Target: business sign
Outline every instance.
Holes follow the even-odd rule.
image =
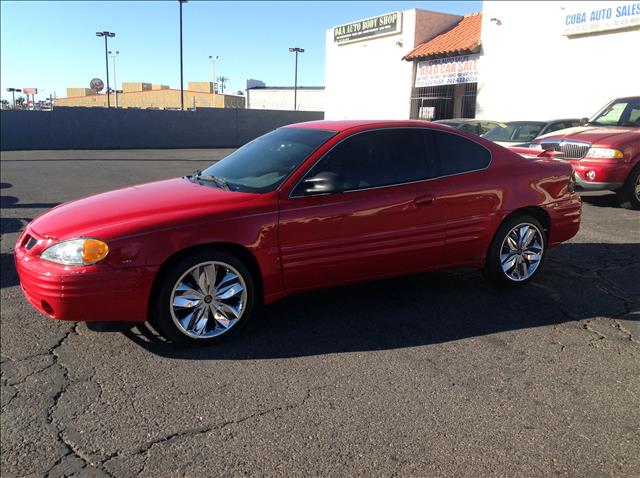
[[[381,36],[399,33],[402,31],[402,17],[400,12],[394,12],[340,26],[334,27],[334,43],[342,44],[366,39],[370,39]]]
[[[416,73],[415,87],[424,87],[477,82],[478,66],[479,54],[472,54],[463,56],[444,58],[422,61],[417,64]]]
[[[34,95],[38,93],[38,89],[36,88],[23,88],[23,92],[28,95]]]
[[[622,29],[636,26],[640,26],[640,2],[636,1],[611,1],[607,2],[581,2],[578,8],[566,9],[563,13],[564,35],[570,36]]]
[[[98,92],[102,91],[104,87],[104,85],[103,81],[99,78],[95,78],[91,80],[90,84],[90,88]]]

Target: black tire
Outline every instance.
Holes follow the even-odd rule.
[[[530,282],[537,274],[541,270],[545,257],[547,245],[547,239],[545,231],[541,223],[535,218],[526,214],[521,214],[509,217],[501,224],[495,234],[487,254],[485,267],[482,272],[486,279],[494,285],[500,287],[517,287],[522,286]],[[530,276],[517,280],[513,278],[504,271],[501,262],[501,251],[507,239],[507,235],[516,228],[524,225],[528,225],[536,228],[540,238],[541,248],[540,259]]]
[[[256,294],[255,281],[248,269],[240,259],[226,252],[210,250],[198,252],[178,260],[163,272],[158,284],[155,288],[150,303],[151,316],[150,321],[165,338],[174,343],[186,345],[209,345],[227,340],[235,336],[245,328],[255,314]],[[180,325],[172,304],[174,289],[193,268],[200,265],[210,265],[206,263],[216,263],[216,271],[237,272],[242,281],[246,295],[245,304],[236,322],[229,329],[224,329],[213,317],[213,310],[205,312],[208,316],[207,324],[203,330],[211,329],[206,333],[214,333],[221,327],[218,335],[196,338],[190,335],[188,330]],[[202,300],[198,302],[205,310],[206,308]],[[211,296],[207,294],[208,300],[207,304],[211,303]],[[223,264],[231,267],[224,269]],[[196,310],[186,308],[183,310]]]
[[[619,203],[623,208],[635,210],[640,210],[640,198],[637,189],[640,176],[640,163],[632,170],[622,188],[616,193]]]

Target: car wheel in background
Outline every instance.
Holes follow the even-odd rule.
[[[486,278],[495,285],[506,287],[521,286],[531,281],[541,268],[546,250],[546,237],[544,229],[538,220],[531,216],[523,214],[507,218],[498,229],[491,244],[487,255],[486,264],[483,272]]]
[[[155,297],[151,297],[152,322],[163,336],[175,343],[195,345],[206,345],[218,342],[237,334],[241,329],[245,327],[253,315],[255,299],[255,285],[251,274],[241,260],[225,252],[203,251],[181,259],[169,267],[160,278],[159,286],[155,288]]]
[[[630,173],[622,188],[616,193],[621,206],[628,209],[640,210],[640,163]]]

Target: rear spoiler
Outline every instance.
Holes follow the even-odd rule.
[[[509,147],[508,149],[524,157],[531,158],[537,158],[542,159],[546,158],[550,159],[561,158],[565,154],[559,151],[549,150],[551,149],[543,150],[535,149],[524,147]]]

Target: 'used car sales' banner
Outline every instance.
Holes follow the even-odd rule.
[[[452,84],[469,83],[477,82],[478,64],[479,54],[473,54],[464,56],[436,59],[419,62],[417,66],[416,75],[415,87],[426,87]]]

